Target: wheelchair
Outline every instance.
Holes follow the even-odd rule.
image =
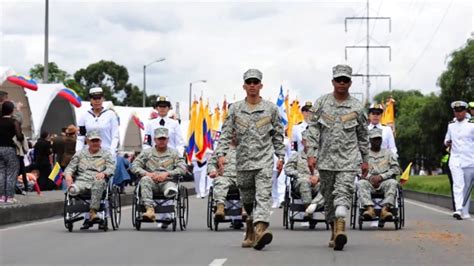
[[[119,228],[121,220],[121,205],[120,188],[113,184],[113,178],[109,178],[105,189],[101,199],[99,211],[98,209],[97,212],[98,216],[102,218],[98,223],[101,230],[106,231],[108,230],[109,217],[113,230],[117,230]],[[73,232],[73,224],[78,221],[85,219],[84,214],[85,213],[89,212],[90,207],[91,193],[89,192],[74,196],[70,195],[68,191],[65,193],[64,210],[64,226],[69,232]],[[92,225],[97,222],[88,222]]]
[[[178,192],[174,198],[166,198],[162,192],[158,193],[153,192],[153,199],[155,203],[154,207],[157,218],[154,222],[161,223],[168,223],[172,225],[172,230],[176,231],[178,223],[181,231],[186,230],[189,213],[189,201],[187,188],[180,184],[180,177],[172,180],[177,183]],[[143,213],[147,211],[143,203],[140,188],[142,184],[138,183],[134,191],[132,206],[132,224],[137,231],[141,230],[142,223],[154,223],[143,219]],[[168,218],[163,218],[159,219],[160,214],[171,214],[171,220]]]
[[[238,188],[235,186],[231,186],[227,194],[225,202],[225,220],[216,220],[214,214],[216,210],[217,206],[214,198],[213,191],[213,187],[211,187],[209,193],[208,197],[207,210],[207,227],[211,230],[218,231],[219,223],[231,223],[231,227],[237,230],[243,228],[243,221],[241,213],[242,209],[242,205],[240,199],[240,194]]]
[[[376,191],[373,193],[371,193],[371,198],[374,203],[374,207],[376,215],[375,219],[366,219],[363,217],[363,213],[366,209],[358,202],[358,187],[356,184],[353,198],[352,203],[350,222],[350,226],[354,229],[356,228],[356,224],[358,224],[359,231],[363,229],[363,223],[366,222],[379,221],[378,226],[380,228],[384,228],[386,221],[381,221],[379,218],[382,207],[383,209],[382,203],[384,196],[383,191]],[[393,219],[387,222],[393,222],[396,230],[398,230],[404,227],[405,221],[405,216],[404,199],[403,190],[400,184],[397,184],[397,192],[395,198],[395,206],[391,207],[391,212],[393,216]]]
[[[325,218],[324,211],[324,205],[315,210],[312,218],[308,220],[304,218],[305,210],[305,206],[302,202],[300,194],[297,190],[295,185],[296,183],[296,177],[290,177],[290,183],[286,182],[287,184],[285,191],[283,211],[283,225],[286,229],[291,228],[289,229],[294,230],[294,222],[309,222],[309,228],[315,230],[317,223],[324,223],[326,226],[326,230],[329,230],[329,224],[325,219],[321,218],[317,218],[318,214],[322,214]],[[312,197],[314,198],[317,194],[313,193]]]

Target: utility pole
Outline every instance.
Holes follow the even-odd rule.
[[[389,32],[391,32],[391,17],[369,17],[369,0],[367,0],[366,9],[366,17],[345,17],[345,31],[348,32],[347,22],[350,20],[366,20],[366,45],[362,45],[345,46],[345,58],[347,61],[348,53],[348,49],[359,48],[366,49],[366,74],[356,73],[352,75],[355,77],[361,77],[366,79],[366,93],[364,101],[364,105],[366,105],[370,99],[370,85],[371,87],[370,77],[388,77],[389,81],[389,88],[391,91],[391,75],[387,74],[370,74],[370,49],[388,49],[389,53],[389,61],[391,61],[391,47],[386,45],[370,45],[370,31],[369,27],[370,23],[370,20],[388,20]]]
[[[45,34],[44,61],[44,68],[43,79],[43,83],[48,83],[48,72],[49,74],[48,67],[48,60],[49,62],[48,55],[48,38],[49,18],[49,0],[45,0]]]

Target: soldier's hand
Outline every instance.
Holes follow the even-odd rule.
[[[365,178],[367,176],[369,167],[368,164],[368,162],[364,162],[361,164],[362,178]]]
[[[280,158],[277,162],[277,166],[276,166],[278,173],[278,177],[283,169],[284,161],[281,159]]]
[[[313,155],[312,157],[308,157],[307,162],[308,162],[308,166],[310,170],[311,173],[314,173],[315,168],[316,169],[317,160]]]
[[[310,179],[311,185],[314,186],[319,182],[319,176],[311,176]]]
[[[211,178],[215,178],[217,175],[217,171],[215,170],[211,170],[209,173],[209,177]]]
[[[105,178],[105,174],[101,172],[99,173],[97,173],[96,176],[96,180],[103,180]]]
[[[379,187],[382,180],[382,177],[379,175],[373,175],[375,176],[371,176],[369,179],[370,182],[374,188],[378,188]]]
[[[67,177],[66,175],[66,183],[68,188],[73,184],[73,180],[72,176],[68,175]]]
[[[224,156],[220,156],[218,159],[217,164],[218,162],[218,172],[221,176],[223,174],[224,170],[225,158]]]

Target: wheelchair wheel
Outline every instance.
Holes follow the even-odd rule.
[[[65,193],[64,208],[63,216],[64,224],[65,228],[69,230],[69,226],[68,217],[67,208],[70,204],[70,199],[68,197],[67,193]]]
[[[180,230],[182,231],[186,230],[187,225],[188,221],[189,211],[189,202],[188,193],[186,187],[182,186],[179,187],[178,207],[179,213],[178,211],[179,218]]]
[[[106,218],[104,218],[103,222],[102,220],[103,226],[103,231],[106,232],[108,231],[108,219]]]
[[[73,223],[71,222],[67,222],[66,225],[66,227],[70,233],[71,232],[73,231]]]
[[[119,189],[117,186],[113,186],[111,196],[110,194],[109,202],[109,206],[111,222],[113,230],[117,230],[119,228],[121,220],[121,201]]]
[[[219,222],[218,221],[214,221],[214,227],[215,231],[218,231],[218,226]]]
[[[292,219],[290,222],[290,229],[293,230],[294,230],[294,222]]]
[[[288,229],[289,211],[290,202],[289,195],[289,190],[288,186],[286,186],[284,198],[283,215],[283,228],[284,226],[287,230]]]
[[[176,231],[177,225],[177,218],[175,217],[172,222],[172,230],[175,231]]]
[[[404,201],[404,197],[402,188],[400,186],[399,191],[399,210],[400,224],[400,228],[405,226],[405,214]]]
[[[213,230],[213,225],[212,227],[213,219],[213,207],[214,209],[213,202],[214,202],[213,195],[213,187],[211,187],[209,191],[207,206],[207,227],[211,230]]]
[[[357,212],[358,210],[357,201],[357,190],[355,190],[352,201],[352,204],[350,216],[350,228],[351,226],[353,230],[354,229],[356,228]]]
[[[138,219],[140,215],[138,203],[137,193],[139,192],[135,191],[133,198],[132,207],[132,225],[139,231],[141,228],[141,221],[138,220]]]
[[[359,230],[362,230],[363,228],[363,219],[360,215],[358,220]]]

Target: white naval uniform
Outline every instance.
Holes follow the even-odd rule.
[[[208,161],[213,152],[207,151],[206,151],[204,163],[199,166],[197,161],[194,157],[192,161],[193,165],[193,172],[194,180],[196,195],[197,198],[202,198],[206,197],[209,193],[210,188],[212,185],[212,179],[207,175],[207,171]]]
[[[151,120],[146,124],[145,129],[145,135],[150,137],[152,139],[149,141],[146,140],[144,144],[144,148],[149,148],[155,146],[154,137],[154,130],[159,127],[163,127],[167,128],[169,132],[168,134],[169,136],[168,147],[175,150],[182,156],[184,152],[184,148],[185,144],[180,125],[178,121],[167,117],[162,117],[158,116],[158,117]],[[162,119],[164,122],[164,126],[161,125],[160,122]]]
[[[449,166],[452,174],[453,182],[453,192],[456,210],[459,211],[462,209],[462,215],[465,216],[469,215],[469,206],[470,201],[469,199],[463,209],[462,203],[464,199],[464,195],[467,191],[467,186],[471,183],[472,176],[465,175],[465,173],[474,171],[474,122],[469,122],[468,118],[461,121],[462,122],[456,121],[450,122],[444,142],[446,145],[449,140],[451,141],[451,152],[449,160]]]
[[[86,146],[84,142],[86,133],[92,130],[99,130],[102,142],[101,146],[102,149],[110,151],[115,161],[116,152],[119,146],[119,126],[118,117],[115,112],[110,109],[104,108],[98,116],[95,115],[92,109],[89,110],[80,117],[78,121],[79,133],[76,143],[76,151],[82,150]]]
[[[284,196],[286,187],[286,176],[284,172],[284,170],[282,170],[279,176],[277,176],[278,172],[276,167],[277,165],[278,158],[275,154],[274,157],[274,166],[272,176],[272,196],[273,202],[272,207],[277,209],[284,200]],[[284,137],[285,153],[285,163],[289,158],[291,154],[291,144],[288,138]]]
[[[309,124],[305,121],[304,121],[299,124],[294,126],[292,130],[291,152],[292,153],[302,151],[304,148],[302,142],[302,132],[307,129],[308,125]]]
[[[379,123],[375,125],[371,123],[367,126],[369,131],[375,127],[382,129],[382,143],[381,148],[383,148],[391,151],[395,157],[396,158],[398,158],[398,151],[395,143],[394,136],[392,129],[388,126],[385,126]]]

